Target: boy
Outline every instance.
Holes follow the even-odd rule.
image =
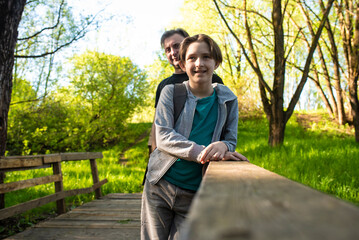
[[[243,156],[235,152],[237,139],[238,107],[237,97],[225,86],[217,83],[212,84],[213,71],[222,63],[222,56],[218,45],[207,35],[200,34],[192,37],[188,37],[181,43],[179,55],[181,68],[188,74],[189,81],[184,82],[187,90],[187,99],[183,110],[174,127],[173,104],[173,93],[174,85],[168,85],[163,88],[156,110],[156,115],[155,119],[157,148],[150,156],[142,200],[141,219],[141,239],[176,239],[180,232],[180,228],[185,218],[193,198],[202,180],[202,170],[205,163],[214,160],[248,160]]]
[[[173,66],[174,72],[172,75],[162,80],[157,87],[155,101],[155,109],[157,106],[158,102],[162,89],[167,85],[172,84],[181,83],[189,79],[185,71],[182,70],[179,65],[179,48],[181,43],[185,38],[189,36],[189,35],[184,29],[179,28],[166,31],[163,34],[160,41],[161,43],[161,47],[164,49],[166,57],[169,63]],[[154,125],[152,128],[148,143],[149,153],[151,153],[156,147]],[[223,83],[222,79],[218,75],[214,74],[213,73],[212,82]]]

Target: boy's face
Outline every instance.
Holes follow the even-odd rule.
[[[184,38],[184,37],[179,34],[175,34],[169,37],[164,40],[164,48],[166,56],[169,62],[172,66],[174,66],[176,73],[178,69],[181,73],[182,71],[179,65],[179,49],[180,45]]]
[[[208,82],[212,83],[212,77],[214,70],[219,66],[211,56],[212,55],[209,48],[208,44],[204,42],[192,42],[188,47],[186,54],[185,62],[180,64],[186,72],[189,77],[190,81],[198,83]]]

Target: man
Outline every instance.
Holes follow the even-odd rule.
[[[187,73],[180,68],[179,61],[179,49],[181,42],[190,35],[184,30],[180,28],[169,30],[164,32],[161,38],[161,45],[165,52],[168,61],[174,68],[174,73],[169,77],[162,80],[157,87],[155,103],[155,108],[156,108],[162,89],[167,85],[172,84],[181,83],[189,79]],[[148,140],[149,154],[156,148],[155,137],[154,125],[153,123],[149,141]],[[214,74],[213,73],[212,82],[223,83],[222,79],[218,75]]]

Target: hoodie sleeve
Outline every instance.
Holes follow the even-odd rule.
[[[227,108],[227,119],[225,123],[223,133],[222,131],[221,141],[223,141],[227,146],[229,151],[234,152],[236,148],[237,143],[238,123],[238,102],[236,98],[235,100],[227,102],[226,106]]]
[[[186,160],[198,162],[200,158],[200,154],[205,147],[197,144],[179,133],[174,129],[174,116],[173,93],[174,85],[168,85],[163,88],[156,110],[155,122],[156,130],[156,138],[157,148],[161,151],[165,152],[173,156]],[[188,126],[189,129],[193,126]]]

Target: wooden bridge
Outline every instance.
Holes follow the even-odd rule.
[[[80,239],[91,240],[113,240],[124,239],[133,240],[140,239],[140,220],[141,194],[110,194],[85,204],[53,219],[40,223],[33,227],[23,232],[7,238],[8,240],[12,239],[17,240],[23,239],[46,240]]]
[[[359,208],[351,204],[292,181],[252,164],[244,162],[211,162],[198,193],[193,202],[181,239],[186,240],[232,240],[236,239],[261,240],[301,239],[350,240],[359,239]],[[110,194],[93,201],[51,220],[40,224],[7,239],[140,239],[140,200],[141,194]]]

